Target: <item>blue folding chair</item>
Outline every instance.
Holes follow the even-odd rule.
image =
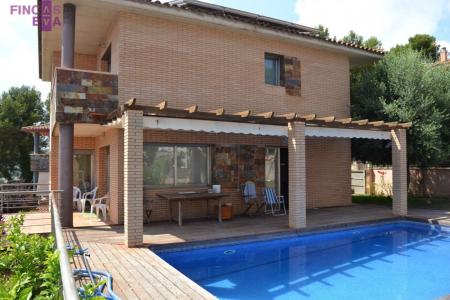
[[[275,190],[272,188],[264,188],[263,190],[263,194],[265,205],[265,213],[268,214],[272,214],[273,216],[277,216],[286,215],[286,208],[285,203],[284,196],[280,195],[280,196],[276,194]]]

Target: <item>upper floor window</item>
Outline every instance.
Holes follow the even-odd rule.
[[[102,71],[111,72],[112,65],[111,50],[111,45],[109,45],[109,46],[105,52],[102,58]]]
[[[282,84],[282,75],[283,71],[282,60],[282,56],[273,54],[266,53],[265,56],[265,83],[267,84],[281,86]]]

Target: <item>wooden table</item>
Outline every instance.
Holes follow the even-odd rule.
[[[221,209],[222,205],[222,198],[229,196],[228,194],[220,193],[196,192],[173,192],[171,193],[162,193],[156,194],[160,197],[164,199],[169,201],[169,217],[172,222],[172,203],[175,202],[178,204],[178,218],[177,220],[180,227],[182,226],[182,205],[184,201],[207,201],[207,210],[209,213],[209,200],[217,200],[219,209],[218,210],[218,222],[222,222],[222,213]]]

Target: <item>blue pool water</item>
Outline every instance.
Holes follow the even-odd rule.
[[[387,299],[435,299],[450,293],[450,229],[446,227],[436,227],[414,222],[401,221],[397,222],[358,227],[350,229],[254,242],[241,243],[237,245],[210,247],[179,251],[167,251],[158,253],[163,259],[204,288],[220,299]]]

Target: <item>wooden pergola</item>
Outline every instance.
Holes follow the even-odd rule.
[[[177,108],[169,108],[167,100],[153,106],[137,105],[136,99],[131,99],[125,103],[118,109],[102,119],[102,123],[109,127],[123,128],[124,166],[124,183],[126,187],[124,193],[125,233],[125,245],[132,247],[143,244],[143,237],[142,213],[143,209],[142,199],[143,195],[143,154],[138,149],[143,149],[143,136],[144,130],[177,130],[220,133],[230,133],[283,136],[287,137],[289,168],[289,226],[294,229],[306,228],[306,206],[308,195],[306,191],[306,137],[359,138],[390,140],[392,144],[393,186],[393,215],[407,216],[407,167],[406,130],[412,126],[411,121],[406,123],[362,120],[354,120],[350,118],[337,118],[333,116],[318,116],[314,114],[300,114],[295,112],[278,115],[273,112],[254,113],[250,110],[228,113],[222,108],[200,112],[199,105],[192,105],[183,109]]]
[[[121,117],[124,112],[128,110],[135,110],[142,111],[144,116],[149,116],[181,119],[213,121],[254,124],[284,126],[288,126],[289,123],[296,122],[302,122],[309,126],[351,129],[388,131],[398,129],[407,129],[412,126],[412,122],[402,122],[369,121],[368,119],[356,120],[349,117],[345,118],[337,118],[334,116],[318,116],[314,114],[303,115],[295,112],[277,115],[273,111],[258,113],[254,113],[250,110],[238,111],[240,112],[227,113],[223,107],[208,111],[200,111],[199,106],[195,104],[184,109],[174,108],[170,108],[167,101],[163,101],[155,106],[144,106],[136,104],[136,99],[132,98],[124,104],[119,109],[108,115],[103,123],[112,123],[116,120]]]

